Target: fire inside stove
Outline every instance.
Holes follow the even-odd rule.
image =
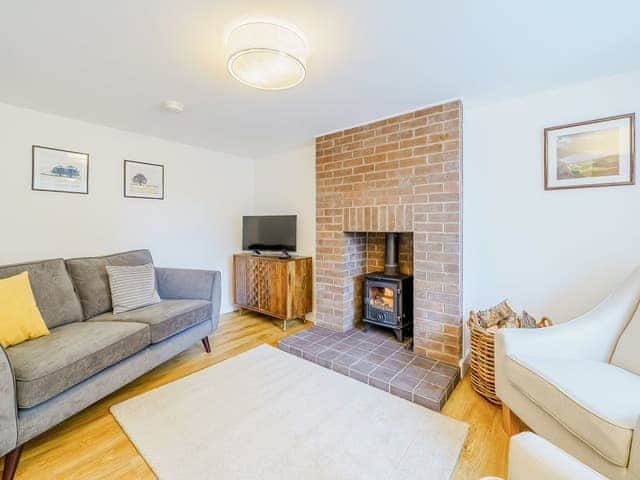
[[[394,290],[390,288],[374,286],[370,288],[370,292],[369,297],[371,306],[386,311],[393,312],[394,308]]]

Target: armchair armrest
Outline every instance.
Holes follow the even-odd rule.
[[[504,329],[498,332],[496,340],[496,349],[501,348],[503,354],[531,354],[586,359],[595,361],[608,362],[612,355],[619,337],[638,307],[640,299],[640,268],[636,268],[621,285],[593,309],[583,315],[572,320],[555,326],[539,329]]]
[[[4,349],[0,345],[0,456],[4,455],[17,447],[17,400],[15,379],[13,370],[8,357]]]
[[[580,358],[603,361],[608,360],[613,342],[603,330],[602,324],[597,328],[597,323],[585,316],[565,323],[544,328],[532,329],[523,329],[507,328],[499,330],[496,335],[496,356],[501,355],[522,355],[553,356],[569,358]]]
[[[588,480],[605,480],[605,477],[583,464],[567,453],[533,433],[527,432],[511,438],[509,448],[509,480],[573,480],[577,479]]]
[[[207,300],[212,302],[213,306],[212,320],[214,329],[216,328],[219,320],[221,305],[221,273],[217,271],[190,269],[162,268],[155,268],[158,289],[158,293],[162,299],[192,299]]]

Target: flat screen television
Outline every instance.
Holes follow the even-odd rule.
[[[243,250],[262,251],[280,251],[295,252],[297,248],[296,240],[297,222],[297,215],[266,215],[264,216],[243,216],[243,233],[242,238],[243,246]]]

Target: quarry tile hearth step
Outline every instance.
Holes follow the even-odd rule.
[[[391,332],[373,327],[367,332],[357,329],[342,333],[318,325],[279,340],[278,347],[282,350],[357,380],[433,410],[440,411],[459,380],[459,369],[454,366],[422,356],[406,349],[404,344],[397,341]]]

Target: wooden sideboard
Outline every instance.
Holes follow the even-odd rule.
[[[312,311],[312,257],[292,257],[288,259],[282,259],[275,256],[261,256],[248,253],[235,254],[233,258],[234,278],[234,302],[237,306],[275,317],[283,321],[283,328],[286,329],[286,321],[294,319],[305,319],[305,315]]]

